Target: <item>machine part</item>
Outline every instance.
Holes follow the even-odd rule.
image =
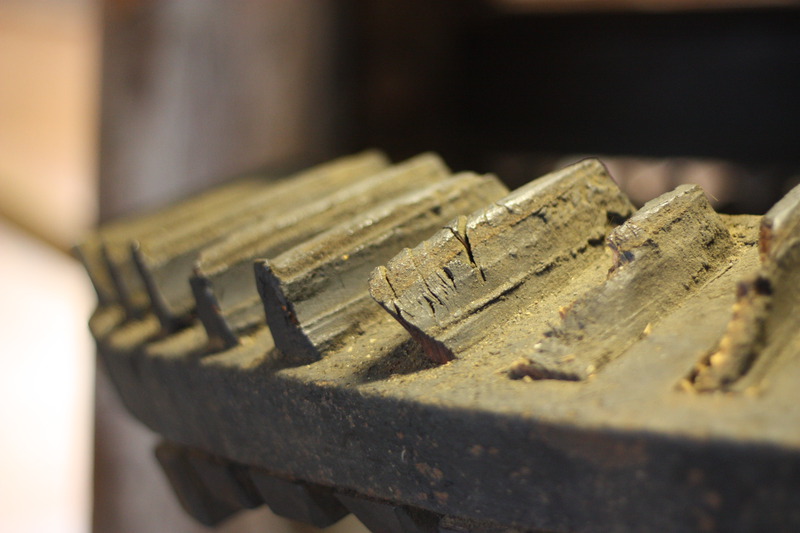
[[[612,257],[608,278],[559,311],[561,320],[538,339],[522,334],[509,343],[509,351],[519,354],[524,360],[509,372],[515,378],[584,380],[621,355],[645,335],[662,319],[727,267],[735,247],[729,231],[710,206],[702,190],[696,186],[680,186],[676,190],[650,201],[630,219],[612,231],[607,240]]]
[[[248,499],[246,503],[240,501],[239,497],[245,488],[239,486],[230,486],[235,482],[230,473],[230,469],[226,469],[224,465],[215,465],[209,473],[202,470],[210,463],[203,464],[209,457],[169,443],[162,443],[157,448],[155,453],[182,507],[193,517],[204,525],[213,526],[237,512],[245,508],[253,507]],[[192,462],[193,455],[197,460]],[[220,469],[228,470],[221,473]]]
[[[226,209],[262,189],[270,179],[265,176],[248,176],[231,180],[226,184],[154,212],[131,219],[120,220],[107,224],[96,233],[75,247],[76,254],[82,261],[95,288],[101,305],[123,304],[133,317],[145,310],[144,289],[130,254],[131,239],[146,239],[155,234],[164,232],[166,225],[184,225],[200,218],[204,212],[210,209]],[[134,301],[134,294],[139,297],[138,303]]]
[[[190,223],[175,226],[161,227],[159,233],[135,238],[125,258],[133,260],[149,295],[153,310],[166,330],[176,330],[190,322],[195,303],[188,280],[198,255],[202,250],[238,230],[284,214],[309,201],[326,197],[338,190],[358,182],[385,168],[387,163],[383,155],[376,152],[367,152],[357,155],[338,159],[303,172],[289,178],[269,183],[256,192],[225,208],[210,205],[200,216],[194,217]]]
[[[336,519],[345,507],[380,531],[663,531],[792,531],[800,528],[800,435],[796,395],[800,366],[797,189],[764,217],[716,215],[697,187],[680,187],[633,212],[597,162],[586,161],[508,195],[493,179],[471,175],[447,179],[359,213],[256,266],[268,321],[236,331],[238,343],[228,346],[212,342],[199,320],[175,331],[165,330],[154,312],[130,317],[115,295],[100,306],[90,322],[102,359],[124,403],[137,418],[168,440],[158,456],[186,508],[203,523],[214,523],[261,500],[282,514],[320,525]],[[469,299],[495,294],[496,265],[517,289],[473,307]],[[449,306],[455,320],[438,323],[416,314]],[[371,269],[373,293],[403,324],[366,297]],[[475,315],[475,323],[459,332],[458,312]],[[449,359],[430,356],[432,341],[445,345]],[[506,209],[508,198],[525,199],[525,210]],[[746,364],[725,362],[743,353]],[[456,286],[439,292],[435,281]]]
[[[264,323],[263,308],[254,282],[253,263],[257,258],[273,258],[301,243],[331,228],[341,221],[350,219],[376,205],[414,191],[426,185],[439,182],[450,176],[450,171],[438,156],[425,154],[400,164],[395,165],[318,200],[310,202],[299,201],[296,209],[281,216],[268,218],[257,224],[252,224],[232,233],[216,244],[208,246],[198,255],[190,281],[197,306],[198,316],[205,327],[211,342],[220,347],[231,347],[239,342],[237,331],[245,331]]]
[[[429,236],[452,218],[472,211],[505,195],[508,190],[494,177],[463,173],[443,182],[433,184],[379,205],[297,246],[272,260],[263,260],[256,263],[256,278],[269,326],[277,348],[288,358],[299,364],[306,364],[321,358],[323,352],[331,350],[346,334],[362,329],[378,309],[370,298],[366,281],[371,270],[392,257],[405,247],[410,246]]]
[[[759,387],[767,368],[775,362],[784,363],[785,359],[796,357],[800,340],[800,314],[796,311],[800,297],[800,185],[773,207],[761,220],[759,238],[760,264],[738,284],[736,300],[731,311],[732,315],[725,334],[713,351],[703,356],[689,375],[683,385],[696,391],[705,392],[735,388]]]
[[[332,489],[301,482],[283,479],[255,469],[250,469],[250,476],[264,502],[269,506],[273,513],[283,517],[313,525],[322,528],[332,525],[350,513],[336,498]]]
[[[540,295],[555,292],[563,286],[565,278],[573,276],[602,257],[603,251],[599,248],[613,227],[631,215],[634,208],[597,160],[587,160],[569,168],[538,179],[467,217],[463,216],[412,250],[405,250],[388,264],[373,273],[370,284],[371,295],[420,342],[429,358],[438,363],[445,363],[471,345],[495,331],[493,325],[527,309]]]

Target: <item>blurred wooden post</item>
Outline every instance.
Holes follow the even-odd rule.
[[[334,141],[337,87],[335,73],[336,12],[333,4],[307,0],[254,2],[237,0],[222,3],[211,0],[176,1],[110,0],[103,4],[103,33],[101,146],[99,166],[102,220],[159,205],[212,184],[216,180],[264,164],[279,166],[328,157],[341,149]],[[152,455],[156,437],[131,419],[121,406],[100,367],[97,390],[94,530],[98,532],[205,532],[180,509]],[[225,531],[310,531],[262,511],[238,518],[221,528]]]
[[[212,0],[182,1],[108,0],[104,5],[104,32],[100,177],[102,218],[153,206],[189,193],[232,174],[264,163],[278,165],[325,157],[336,151],[333,132],[337,94],[335,74],[336,11],[332,5],[308,0],[253,2],[243,0],[221,3]]]

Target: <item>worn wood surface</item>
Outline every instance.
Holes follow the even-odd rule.
[[[287,179],[274,182],[227,208],[205,210],[201,216],[184,225],[168,228],[156,238],[138,239],[132,247],[132,256],[149,295],[153,308],[167,330],[186,323],[194,307],[194,300],[188,280],[200,251],[238,229],[275,217],[299,207],[307,202],[328,196],[340,188],[362,180],[387,166],[388,162],[384,155],[374,152],[365,153],[341,158],[302,172]]]
[[[149,302],[143,299],[144,287],[135,269],[130,253],[131,244],[138,239],[145,239],[167,232],[167,227],[189,223],[198,218],[209,209],[224,209],[226,205],[232,205],[258,190],[269,179],[265,176],[247,176],[233,180],[227,184],[151,212],[133,218],[123,219],[104,225],[102,229],[76,246],[75,251],[84,264],[102,304],[121,303],[133,315],[140,313]]]
[[[191,483],[176,488],[242,508],[241,491],[259,476],[319,488],[379,527],[426,527],[425,516],[440,530],[509,528],[563,531],[696,531],[713,526],[725,531],[792,530],[798,526],[800,456],[795,386],[800,373],[796,320],[798,239],[774,234],[765,260],[758,257],[762,217],[716,215],[697,187],[682,187],[649,203],[619,226],[626,213],[608,208],[603,201],[629,206],[594,162],[582,167],[590,173],[566,188],[542,186],[563,182],[553,176],[534,186],[546,206],[523,216],[490,179],[471,175],[446,180],[364,212],[258,265],[257,283],[267,312],[267,325],[242,331],[235,347],[215,346],[200,323],[166,334],[152,312],[132,321],[118,305],[101,307],[90,322],[104,361],[124,403],[140,420],[169,440],[214,456],[214,461],[187,461]],[[541,287],[517,299],[518,311],[497,315],[446,364],[433,363],[404,327],[367,297],[368,274],[380,263],[408,260],[407,278],[416,282],[427,271],[407,257],[425,248],[433,261],[446,252],[462,258],[464,279],[479,289],[491,281],[491,266],[505,261]],[[729,385],[701,395],[685,376],[718,347],[736,318],[736,288],[755,274],[769,274],[771,292],[761,314],[766,341],[748,371]],[[504,240],[501,227],[488,225],[492,239],[469,230],[470,213],[502,207],[499,219],[533,241],[527,260]],[[491,200],[447,214],[470,181],[493,190]],[[525,231],[544,223],[592,230],[557,239],[563,231]],[[293,510],[312,493],[300,489],[294,502],[273,501]],[[428,241],[391,259],[416,230],[415,242]],[[765,220],[785,220],[786,200]],[[537,263],[536,242],[546,259]],[[451,247],[432,247],[439,237]]]
[[[377,309],[369,298],[367,277],[372,269],[386,261],[402,249],[428,237],[451,219],[502,197],[508,191],[495,177],[461,174],[449,180],[431,185],[378,206],[332,229],[273,259],[256,264],[257,279],[267,318],[276,345],[287,357],[308,362],[319,359],[322,353],[340,341],[346,332],[358,330]]]
[[[711,279],[729,266],[729,257],[734,253],[734,244],[727,227],[710,206],[702,189],[696,186],[680,186],[676,190],[650,201],[630,219],[612,231],[608,238],[612,259],[607,280],[587,291],[564,309],[559,310],[562,319],[537,340],[525,336],[511,343],[511,349],[524,359],[509,371],[515,379],[527,376],[536,379],[586,379],[621,354],[652,329],[663,316],[676,308]]]
[[[771,367],[786,364],[786,359],[797,353],[800,342],[800,315],[796,310],[800,297],[800,186],[793,189],[761,219],[759,237],[760,264],[737,285],[736,300],[726,332],[715,349],[702,356],[683,384],[690,390],[709,392],[724,390],[759,390],[767,372]]]
[[[432,154],[425,154],[388,168],[369,178],[350,185],[314,202],[300,203],[294,209],[279,216],[265,218],[260,223],[248,224],[240,230],[233,232],[218,243],[210,245],[199,253],[190,281],[197,306],[197,314],[205,327],[211,342],[221,346],[232,346],[238,342],[239,332],[263,323],[263,310],[255,284],[253,272],[253,261],[258,258],[273,258],[308,239],[383,202],[444,179],[450,175],[450,171],[440,158]]]
[[[459,219],[413,249],[405,250],[384,267],[380,267],[371,275],[370,288],[373,297],[391,314],[400,321],[423,346],[429,358],[439,363],[446,362],[493,331],[492,324],[523,311],[536,296],[559,290],[563,281],[560,273],[565,271],[572,275],[598,259],[598,251],[609,231],[633,212],[633,207],[597,160],[588,160],[538,179],[498,201]]]

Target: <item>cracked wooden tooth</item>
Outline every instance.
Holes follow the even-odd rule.
[[[533,353],[529,347],[534,342],[523,338],[510,348],[526,358],[511,368],[510,376],[516,378],[583,380],[622,353],[640,339],[643,331],[679,305],[725,267],[727,258],[733,249],[733,240],[722,220],[711,208],[702,189],[693,185],[684,185],[649,202],[632,217],[609,234],[608,243],[614,257],[608,279],[601,285],[589,290],[564,311],[562,323],[547,333]]]
[[[207,211],[191,223],[172,228],[160,239],[140,239],[133,248],[133,257],[151,300],[153,309],[166,329],[172,330],[187,323],[194,309],[194,298],[188,281],[198,255],[203,249],[238,229],[280,216],[304,204],[327,196],[342,188],[362,180],[384,169],[388,165],[384,156],[376,152],[366,152],[353,156],[345,157],[317,166],[286,179],[281,180],[225,209]]]
[[[582,268],[601,255],[600,246],[610,230],[634,211],[633,205],[618,188],[599,161],[587,160],[538,179],[515,191],[505,198],[467,216],[460,217],[449,226],[415,248],[404,250],[384,267],[380,267],[371,275],[370,288],[373,298],[398,320],[422,344],[428,357],[439,363],[446,362],[494,330],[493,325],[514,314],[542,294],[559,290],[564,282],[563,277],[547,275],[553,270],[570,271]]]
[[[729,389],[741,380],[745,386],[761,379],[776,359],[787,357],[786,348],[800,329],[800,317],[794,310],[800,300],[800,186],[793,189],[764,215],[760,227],[759,238],[760,266],[756,271],[738,284],[736,298],[726,332],[715,349],[701,358],[686,379],[698,392],[710,392]]]
[[[267,318],[276,346],[288,357],[298,363],[308,363],[319,359],[325,351],[334,347],[346,333],[358,330],[360,323],[371,317],[378,308],[369,298],[367,276],[372,269],[388,260],[404,247],[415,244],[428,237],[449,220],[500,198],[508,192],[494,176],[460,175],[383,204],[310,240],[275,258],[256,263],[256,275]]]
[[[319,200],[299,207],[281,216],[264,220],[233,233],[220,242],[205,249],[200,253],[190,282],[197,306],[197,313],[207,331],[212,346],[229,347],[237,344],[240,332],[264,323],[264,312],[255,284],[252,262],[257,258],[272,258],[300,243],[380,203],[448,178],[450,171],[437,155],[424,154],[387,169]]]

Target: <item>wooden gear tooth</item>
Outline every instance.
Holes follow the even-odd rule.
[[[507,192],[495,177],[462,174],[384,203],[311,239],[271,260],[256,263],[256,276],[267,320],[277,347],[287,358],[307,363],[320,359],[325,351],[330,349],[346,334],[361,323],[367,321],[377,308],[370,299],[366,279],[370,271],[393,256],[402,249],[427,237],[453,217],[499,198]]]
[[[263,309],[254,281],[253,264],[256,259],[274,258],[295,246],[376,205],[430,184],[442,181],[450,176],[450,171],[437,155],[423,154],[403,163],[389,167],[375,174],[313,202],[299,203],[296,208],[280,216],[270,217],[233,232],[220,241],[202,250],[198,256],[190,282],[196,303],[198,316],[204,325],[213,344],[218,348],[231,347],[238,343],[240,332],[251,329],[264,321]],[[342,259],[347,260],[349,255],[343,254]]]
[[[602,242],[613,227],[611,213],[623,217],[631,216],[633,207],[597,160],[588,160],[538,179],[494,203],[459,219],[414,249],[402,253],[387,264],[385,269],[372,275],[370,286],[373,297],[421,342],[432,360],[439,362],[450,360],[494,330],[491,323],[501,323],[524,310],[528,304],[540,294],[555,291],[563,282],[563,277],[581,269],[595,256],[591,243]],[[548,274],[553,270],[558,270],[558,276]],[[569,305],[561,309],[566,314]]]
[[[703,288],[704,283],[713,277],[715,269],[704,265],[721,265],[733,250],[733,241],[722,220],[710,207],[702,190],[696,186],[682,186],[649,202],[626,222],[611,231],[608,240],[627,260],[622,264],[616,264],[607,278],[599,285],[588,290],[570,305],[558,326],[559,334],[542,337],[540,348],[532,356],[544,367],[552,370],[552,377],[567,376],[576,380],[584,379],[618,357],[642,338],[642,332],[677,307],[684,300]],[[512,352],[524,354],[532,340],[524,337],[509,342]],[[574,352],[578,355],[571,361],[563,361],[563,354]]]
[[[182,225],[154,238],[138,240],[131,251],[134,262],[148,292],[154,312],[168,331],[176,329],[190,322],[195,302],[188,282],[199,254],[206,247],[221,240],[227,235],[245,226],[257,224],[266,219],[277,217],[306,203],[329,195],[341,188],[363,180],[386,167],[388,163],[383,155],[375,152],[366,152],[358,155],[338,159],[312,168],[286,179],[278,180],[235,204],[222,209],[210,209],[191,223]]]

